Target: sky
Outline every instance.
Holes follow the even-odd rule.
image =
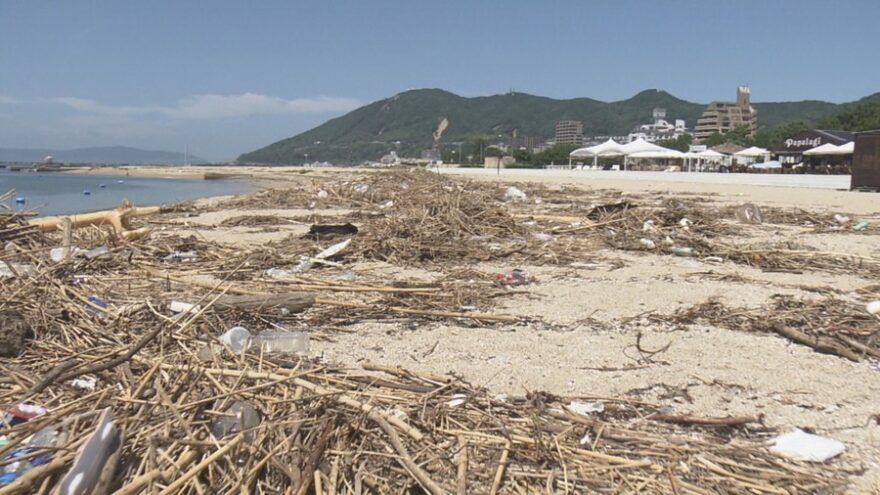
[[[553,0],[450,0],[429,2],[420,0],[320,1],[271,0],[237,1],[0,0],[0,147],[59,148],[118,145],[189,152],[209,160],[222,161],[304,131],[365,104],[413,88],[442,88],[464,96],[491,95],[512,90],[557,98],[590,97],[607,101],[625,99],[645,89],[658,88],[690,101],[733,100],[737,84],[750,84],[754,101],[790,101],[807,99],[846,102],[880,91],[880,28],[880,0],[665,0]]]

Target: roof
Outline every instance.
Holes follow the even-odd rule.
[[[855,134],[854,132],[839,130],[833,130],[813,129],[812,131],[825,137],[833,141],[838,141],[840,144],[855,140]]]

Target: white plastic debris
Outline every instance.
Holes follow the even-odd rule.
[[[870,302],[866,305],[866,309],[868,313],[873,315],[880,314],[880,300],[875,300]]]
[[[592,442],[591,437],[589,433],[586,433],[579,441],[580,446],[581,445],[585,445]]]
[[[327,248],[316,255],[315,258],[320,259],[326,259],[331,257],[337,254],[343,250],[351,243],[351,239],[346,239],[346,240],[333,245]]]
[[[172,300],[169,305],[169,310],[174,313],[198,313],[201,309],[199,305],[188,303],[181,301]]]
[[[516,187],[512,186],[506,190],[504,197],[505,201],[511,201],[518,202],[527,200],[527,196],[525,192]]]
[[[361,194],[366,193],[369,189],[369,185],[364,183],[359,183],[353,186],[354,191]]]
[[[346,270],[339,274],[335,278],[341,281],[352,282],[358,280],[359,277],[357,273],[351,270]]]
[[[690,247],[672,247],[671,251],[673,255],[685,257],[694,255],[694,250]]]
[[[265,273],[271,278],[276,279],[285,279],[290,277],[291,273],[287,270],[275,267],[267,269]]]
[[[54,262],[59,262],[65,259],[71,253],[71,249],[75,249],[77,248],[63,247],[58,247],[50,249],[50,255],[50,259]]]
[[[646,232],[649,232],[655,230],[655,224],[654,220],[649,220],[644,221],[642,230]]]
[[[191,251],[176,251],[170,254],[163,257],[163,261],[176,262],[185,262],[194,261],[198,259],[198,255],[195,251],[189,250]]]
[[[774,453],[796,460],[818,462],[823,462],[839,455],[845,451],[846,447],[842,442],[829,438],[807,433],[799,429],[793,431],[774,438],[774,445],[769,448]]]
[[[321,190],[317,192],[316,196],[320,199],[327,198],[328,196],[328,195],[327,191],[323,190]]]
[[[692,225],[692,221],[687,218],[685,218],[683,217],[679,222],[680,226],[686,228]]]
[[[656,248],[656,244],[651,240],[646,238],[641,238],[639,241],[641,246],[642,246],[647,249],[652,250]]]
[[[393,200],[388,200],[378,207],[381,209],[386,209],[392,207],[394,204]]]
[[[397,408],[391,408],[386,410],[389,415],[398,419],[402,421],[406,421],[409,419],[407,414],[403,411]]]
[[[850,222],[850,218],[847,216],[839,214],[835,214],[834,213],[833,218],[837,223],[842,225],[846,224]]]
[[[97,378],[89,376],[83,376],[75,379],[71,382],[72,386],[81,390],[91,392],[95,390],[97,383]]]
[[[30,264],[23,264],[11,262],[8,264],[5,262],[0,262],[0,278],[10,278],[19,275],[25,275],[33,273],[35,271],[35,267]]]
[[[446,405],[451,408],[454,408],[460,406],[466,402],[467,396],[464,394],[454,394],[452,399],[446,402]]]
[[[603,412],[605,408],[603,402],[594,401],[588,402],[572,401],[568,404],[567,409],[575,413],[583,415],[589,415],[593,413],[599,413]]]
[[[668,236],[666,236],[662,242],[663,245],[668,246],[672,246],[674,245],[674,241]]]
[[[550,234],[542,232],[534,232],[533,234],[532,232],[532,237],[540,241],[545,242],[550,242],[555,240],[554,236]]]
[[[219,337],[220,342],[224,344],[237,354],[242,354],[247,350],[251,343],[251,333],[246,328],[239,326],[231,328]]]

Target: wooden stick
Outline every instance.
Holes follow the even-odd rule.
[[[467,483],[468,461],[468,453],[467,451],[468,447],[467,440],[460,436],[459,435],[458,440],[459,450],[457,464],[458,464],[457,475],[457,495],[467,495]]]
[[[491,495],[496,495],[501,485],[508,461],[508,458],[511,446],[509,439],[506,443],[500,459],[490,492]]]
[[[244,434],[240,433],[229,442],[199,463],[161,491],[158,495],[169,495],[173,493],[177,493],[188,481],[197,475],[211,464],[224,455],[230,450],[242,442],[244,438]]]
[[[740,426],[761,421],[758,417],[751,416],[731,417],[700,417],[688,415],[672,415],[658,414],[649,416],[650,419],[664,422],[688,425],[713,426],[721,427],[726,426]]]
[[[430,478],[412,458],[402,443],[396,432],[379,412],[373,409],[367,416],[379,426],[388,435],[390,443],[398,453],[400,462],[416,479],[423,488],[433,495],[442,495],[448,493]]]
[[[157,479],[163,479],[167,480],[171,479],[179,472],[197,459],[199,454],[196,450],[186,449],[178,458],[177,462],[163,471],[161,468],[156,468],[132,480],[132,481],[115,492],[114,495],[136,495],[143,492],[144,489],[148,484]]]
[[[300,312],[312,306],[315,302],[315,298],[312,294],[304,292],[290,292],[288,293],[261,295],[223,295],[215,301],[214,307],[220,309],[234,309],[242,311],[257,311],[263,309],[271,308],[286,309],[292,312]]]
[[[340,403],[360,410],[368,414],[374,411],[396,427],[417,441],[421,441],[425,437],[420,431],[398,418],[387,414],[346,395],[340,390],[333,388],[321,386],[301,378],[293,378],[289,375],[227,369],[207,368],[203,370],[209,375],[216,375],[232,377],[242,377],[250,379],[259,379],[282,380],[290,379],[293,384],[306,389],[316,394],[329,397]],[[186,371],[191,369],[183,366],[162,363],[161,368]]]

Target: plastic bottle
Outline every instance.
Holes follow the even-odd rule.
[[[309,350],[309,337],[307,333],[296,331],[267,331],[254,336],[253,341],[254,346],[264,353],[277,353],[306,354]]]
[[[212,433],[216,438],[220,439],[239,432],[246,431],[245,438],[248,441],[252,441],[255,435],[253,431],[248,431],[258,426],[261,420],[260,414],[250,403],[242,401],[236,401],[225,410],[223,415],[216,418],[212,424]],[[215,409],[222,406],[218,403],[214,405]]]
[[[690,247],[674,247],[670,250],[674,255],[681,256],[685,257],[694,255],[694,250]]]
[[[109,248],[105,245],[100,246],[84,252],[82,255],[89,259],[95,258],[105,254],[109,253]]]
[[[251,333],[246,328],[239,326],[231,328],[221,335],[219,339],[222,343],[229,347],[235,354],[241,354],[247,350],[251,342]]]

